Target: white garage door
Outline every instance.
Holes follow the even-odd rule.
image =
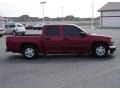
[[[102,22],[102,26],[105,27],[120,27],[120,17],[103,17]]]

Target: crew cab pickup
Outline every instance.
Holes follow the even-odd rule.
[[[88,53],[92,54],[97,57],[104,57],[108,55],[109,54],[114,54],[112,53],[116,50],[116,46],[114,46],[114,42],[112,38],[107,36],[91,34],[89,34],[81,28],[79,26],[73,25],[69,25],[65,24],[67,25],[44,25],[42,28],[42,34],[40,35],[22,35],[10,36],[6,38],[6,43],[7,51],[10,52],[19,53],[23,54],[24,57],[28,59],[32,59],[36,57],[39,53],[46,54],[57,54],[74,53]]]

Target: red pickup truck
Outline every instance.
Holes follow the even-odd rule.
[[[91,34],[89,34],[81,28],[75,25],[44,25],[42,29],[42,34],[40,35],[23,35],[25,36],[20,35],[14,36],[10,36],[6,38],[6,43],[7,51],[10,52],[19,53],[23,54],[24,57],[28,59],[32,59],[36,57],[39,53],[48,54],[57,54],[74,53],[90,53],[97,57],[104,57],[108,55],[109,54],[114,54],[112,53],[116,50],[116,46],[114,46],[114,42],[111,37],[99,35]]]

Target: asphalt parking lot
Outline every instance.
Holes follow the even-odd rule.
[[[96,29],[94,30],[89,30],[87,31],[99,34],[107,35],[111,36],[114,40],[117,47],[117,51],[113,55],[103,58],[96,58],[89,55],[53,55],[41,56],[34,60],[28,61],[30,60],[26,60],[21,56],[23,55],[10,53],[4,51],[6,47],[5,44],[5,39],[7,36],[0,37],[0,88],[120,88],[120,29]]]

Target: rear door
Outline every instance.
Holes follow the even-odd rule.
[[[56,53],[59,52],[57,53],[61,52],[62,39],[61,34],[61,26],[57,25],[53,26],[53,25],[49,26],[46,26],[44,29],[43,43],[44,51],[47,52]]]

